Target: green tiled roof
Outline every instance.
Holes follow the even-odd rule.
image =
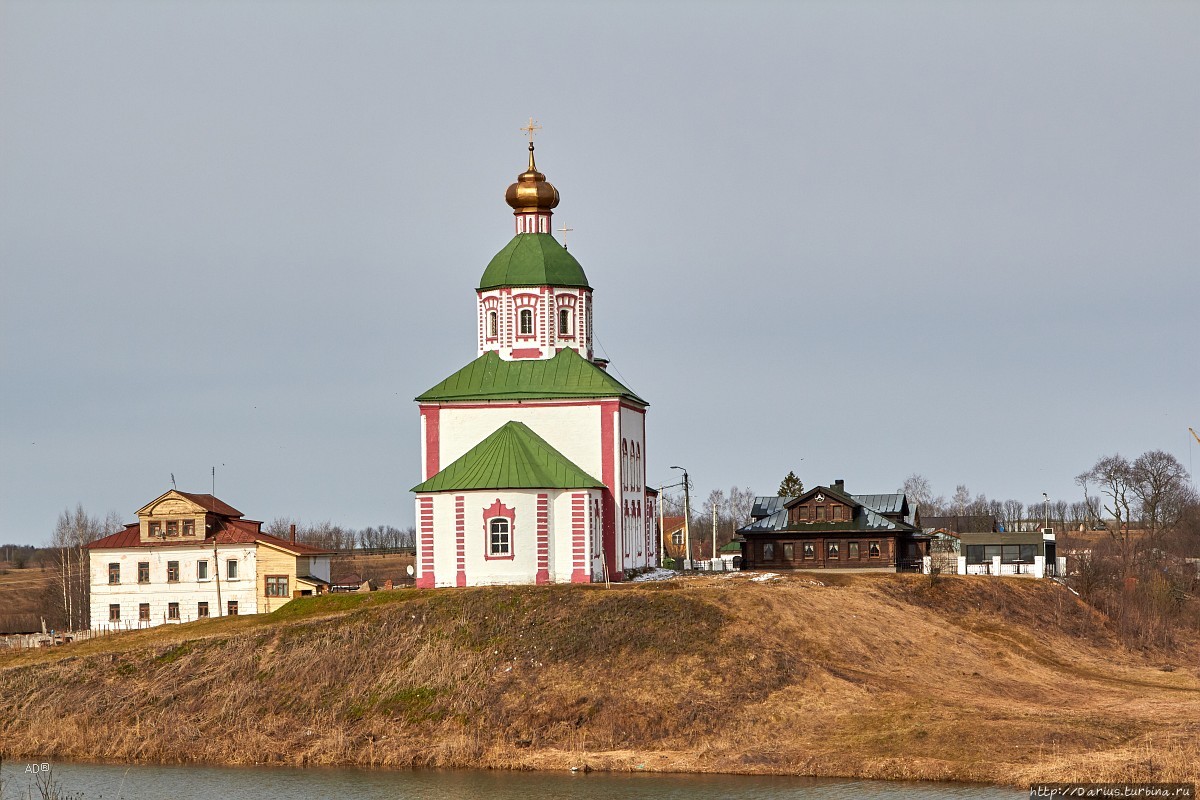
[[[490,261],[480,281],[479,289],[484,290],[507,286],[535,286],[546,285],[590,288],[585,274],[579,262],[550,234],[518,234]]]
[[[523,423],[510,421],[435,475],[412,489],[416,493],[494,489],[568,489],[599,488],[603,485],[566,458]]]
[[[550,359],[502,360],[495,351],[489,351],[415,399],[419,402],[424,401],[543,399],[597,397],[624,397],[645,405],[645,401],[606,372],[585,359],[572,349],[564,349]]]

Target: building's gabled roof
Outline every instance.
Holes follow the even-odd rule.
[[[755,498],[751,513],[752,519],[757,519],[770,516],[786,506],[796,498],[780,496],[778,497],[772,496],[770,497],[764,496]]]
[[[263,544],[283,550],[295,555],[311,555],[328,554],[334,551],[301,543],[294,542],[260,532],[261,522],[241,519],[226,519],[218,529],[202,539],[182,540],[175,539],[168,541],[158,539],[143,541],[140,535],[140,523],[129,524],[122,530],[87,544],[87,549],[117,549],[135,547],[168,547],[207,546],[233,544]]]
[[[241,518],[243,513],[211,494],[191,493],[172,489],[164,493],[140,509],[137,513],[140,517],[144,513],[148,513],[151,508],[169,496],[178,495],[199,506],[206,511],[222,516],[234,518]]]
[[[550,359],[504,360],[494,351],[488,351],[437,385],[415,398],[418,402],[435,401],[497,400],[622,397],[643,405],[648,404],[609,374],[581,356],[574,349],[566,348]]]
[[[682,515],[675,516],[667,515],[662,518],[663,535],[669,535],[683,528],[685,519]]]
[[[523,423],[510,421],[435,475],[410,490],[421,493],[491,489],[567,489],[599,488],[604,485],[574,464]]]
[[[890,493],[887,494],[851,495],[855,500],[881,514],[905,514],[907,509],[906,497],[904,493]]]
[[[581,265],[551,234],[518,234],[490,261],[480,281],[479,290],[485,290],[508,286],[539,286],[543,285],[590,288]]]
[[[789,508],[800,503],[809,498],[819,494],[836,499],[853,509],[863,504],[852,495],[847,494],[832,487],[820,486],[816,486],[795,497],[787,499],[783,506]]]

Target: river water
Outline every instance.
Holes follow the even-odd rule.
[[[224,800],[408,800],[453,800],[483,798],[490,800],[529,800],[533,798],[579,798],[583,800],[623,800],[628,797],[661,800],[1015,800],[1029,793],[1018,789],[962,784],[839,780],[762,776],[595,773],[590,774],[448,770],[393,771],[338,768],[244,768],[176,766],[125,766],[60,763],[51,765],[53,780],[58,783],[65,797],[92,800],[182,800],[217,798]],[[25,798],[34,784],[31,770],[41,766],[7,761],[3,766],[4,798]],[[40,797],[34,788],[31,797]]]

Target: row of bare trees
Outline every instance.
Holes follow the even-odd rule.
[[[415,531],[414,527],[400,528],[390,525],[369,526],[361,529],[349,528],[326,521],[314,523],[304,523],[288,517],[280,517],[273,520],[264,527],[264,532],[277,537],[287,539],[290,535],[291,526],[295,525],[297,541],[332,550],[372,550],[410,548],[415,546]]]

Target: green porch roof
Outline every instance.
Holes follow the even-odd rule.
[[[490,261],[480,281],[479,289],[484,290],[507,286],[538,286],[545,285],[590,288],[585,274],[579,262],[550,234],[527,234],[518,234]]]
[[[417,397],[416,401],[501,400],[614,397],[624,397],[646,406],[648,404],[609,374],[581,356],[574,349],[564,349],[550,359],[502,360],[494,350],[485,353],[443,381]]]
[[[599,488],[604,485],[571,462],[523,423],[510,421],[435,475],[410,490],[419,493],[497,489],[570,489]]]

